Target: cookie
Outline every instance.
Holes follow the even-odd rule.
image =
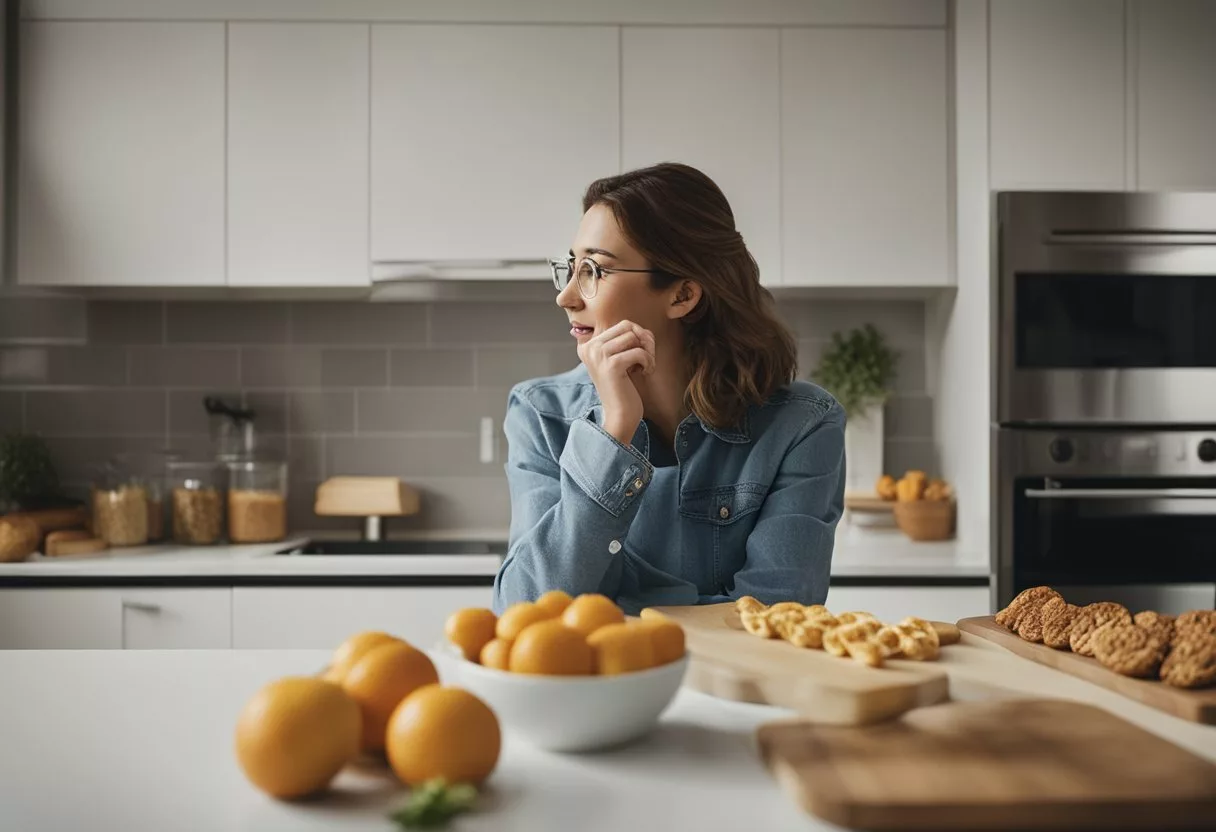
[[[1172,640],[1174,633],[1174,617],[1151,610],[1146,610],[1137,613],[1133,616],[1133,620],[1136,625],[1155,633],[1164,638],[1167,643]]]
[[[1047,587],[1047,591],[1029,599],[1023,607],[1016,621],[1016,631],[1019,637],[1028,642],[1037,643],[1043,640],[1043,624],[1042,609],[1047,602],[1062,597],[1057,593]]]
[[[1044,644],[1055,649],[1070,650],[1069,638],[1073,624],[1082,607],[1065,602],[1061,597],[1049,599],[1043,606],[1041,610],[1042,626],[1042,640]]]
[[[1197,634],[1175,644],[1159,669],[1161,681],[1176,687],[1187,688],[1201,688],[1216,684],[1216,636]]]
[[[1132,624],[1132,616],[1126,607],[1114,602],[1103,601],[1090,604],[1082,608],[1074,621],[1069,637],[1069,645],[1073,652],[1087,656],[1093,656],[1091,641],[1096,630],[1109,624]]]
[[[1134,624],[1117,624],[1112,622],[1097,628],[1090,640],[1094,657],[1107,668],[1123,675],[1135,677],[1155,677],[1168,648],[1168,640],[1159,634]]]
[[[1011,601],[1009,605],[997,613],[995,617],[996,623],[1012,631],[1016,631],[1019,617],[1025,612],[1030,605],[1040,605],[1048,598],[1059,595],[1050,586],[1037,586],[1022,591]]]
[[[1207,635],[1216,636],[1216,610],[1191,610],[1178,615],[1174,623],[1176,638],[1178,640],[1191,635]]]

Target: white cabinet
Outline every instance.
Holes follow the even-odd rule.
[[[539,260],[566,252],[581,218],[581,195],[592,180],[619,172],[619,29],[607,26],[459,25],[375,24],[372,28],[371,242],[372,260]]]
[[[625,28],[622,33],[622,167],[627,170],[667,161],[682,162],[702,170],[718,184],[730,202],[738,228],[760,268],[761,282],[769,286],[781,283],[779,37],[777,29],[739,28]]]
[[[948,285],[952,280],[948,258],[947,83],[946,33],[940,30],[824,29],[788,29],[781,31],[783,276],[784,285]]]
[[[329,587],[233,588],[233,647],[240,649],[335,648],[351,635],[364,630],[379,630],[391,633],[422,649],[428,649],[442,639],[445,621],[452,612],[464,607],[491,607],[492,587],[402,587],[368,588]]]
[[[50,21],[22,23],[19,103],[17,276],[26,285],[133,286],[149,285],[210,286],[224,284],[224,24],[215,23],[87,22]]]
[[[361,24],[243,23],[229,26],[228,65],[228,284],[235,286],[323,286],[366,285],[369,281],[368,237],[369,149],[369,27]]]
[[[1135,3],[1136,34],[1137,185],[1142,190],[1216,190],[1216,4],[1208,0],[1155,0]]]
[[[992,0],[990,9],[990,177],[992,189],[1077,189],[1122,190],[1125,186],[1125,50],[1124,3],[1120,0]],[[1159,125],[1162,131],[1176,130],[1175,122]]]
[[[225,588],[205,589],[151,589],[74,588],[70,589],[0,589],[0,649],[175,649],[192,648],[220,649],[231,647],[231,590]]]
[[[833,612],[856,611],[868,611],[884,622],[897,622],[908,616],[953,623],[962,618],[991,614],[989,587],[863,587],[833,586],[828,591],[827,605]]]

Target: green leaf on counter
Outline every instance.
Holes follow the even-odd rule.
[[[477,788],[468,784],[448,784],[443,778],[428,781],[413,789],[403,806],[392,813],[389,817],[404,829],[426,829],[442,827],[452,816],[471,809],[477,797]]]

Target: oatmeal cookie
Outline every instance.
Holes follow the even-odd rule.
[[[1188,637],[1176,643],[1160,667],[1160,678],[1167,684],[1183,688],[1202,688],[1216,683],[1216,636],[1200,634]]]
[[[1073,652],[1087,656],[1093,656],[1091,640],[1094,634],[1101,627],[1112,624],[1132,624],[1132,616],[1126,607],[1114,602],[1103,601],[1090,604],[1082,608],[1074,621],[1069,638],[1069,644]]]
[[[1042,610],[1047,601],[1062,597],[1053,590],[1049,590],[1027,601],[1017,618],[1016,625],[1016,631],[1019,637],[1028,642],[1037,643],[1042,641],[1043,635],[1043,623]]]
[[[1047,586],[1037,586],[1023,591],[1014,598],[1007,607],[998,612],[995,617],[996,623],[1012,631],[1016,631],[1018,619],[1030,604],[1041,604],[1048,598],[1059,595],[1056,591]]]
[[[1108,668],[1123,675],[1135,677],[1155,677],[1168,648],[1168,641],[1158,633],[1134,624],[1122,624],[1110,623],[1097,629],[1091,638],[1090,644],[1095,658]]]
[[[1049,599],[1043,606],[1041,611],[1042,625],[1042,639],[1044,644],[1055,649],[1070,650],[1069,637],[1073,623],[1082,607],[1068,603],[1061,597]]]
[[[1191,610],[1178,616],[1175,622],[1176,641],[1192,635],[1207,635],[1216,636],[1216,610]]]
[[[1174,632],[1174,616],[1167,615],[1150,610],[1146,610],[1136,613],[1133,618],[1135,624],[1159,635],[1168,643],[1172,640]]]

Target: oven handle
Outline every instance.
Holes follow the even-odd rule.
[[[1046,238],[1046,244],[1060,246],[1105,247],[1178,246],[1182,245],[1201,246],[1216,246],[1216,233],[1192,232],[1160,233],[1102,233],[1057,231],[1049,233]]]
[[[1037,489],[1027,488],[1024,493],[1027,498],[1036,499],[1216,499],[1216,488],[1207,489],[1203,488],[1122,489],[1067,488]]]

